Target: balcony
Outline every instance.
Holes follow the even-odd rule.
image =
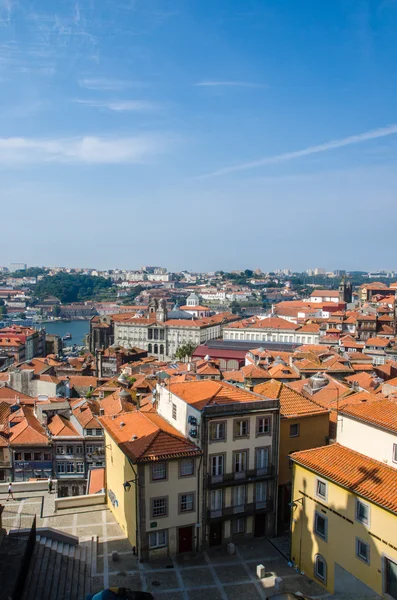
[[[243,472],[231,473],[227,473],[215,476],[209,475],[207,477],[207,487],[210,489],[220,488],[235,485],[239,485],[249,483],[253,483],[272,478],[274,475],[274,468],[272,464],[264,468],[248,470]]]
[[[269,498],[264,501],[235,506],[226,507],[216,510],[207,510],[207,518],[210,522],[232,519],[230,518],[241,516],[250,516],[263,513],[268,512],[273,510],[273,503],[272,498]]]

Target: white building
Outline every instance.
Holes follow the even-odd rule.
[[[193,381],[171,384],[166,387],[158,386],[156,396],[158,413],[188,439],[196,443],[203,450],[202,496],[204,501],[201,517],[201,535],[202,547],[215,546],[232,541],[237,543],[247,537],[274,536],[276,524],[276,510],[279,415],[279,400],[270,400],[227,383],[216,381]]]
[[[311,295],[309,301],[315,303],[321,303],[330,302],[339,304],[340,300],[340,295],[338,290],[314,290]]]
[[[222,337],[223,327],[229,323],[240,318],[230,313],[222,313],[207,317],[196,319],[185,312],[178,311],[175,319],[172,311],[168,313],[165,302],[153,300],[149,304],[149,314],[145,316],[126,317],[125,315],[114,315],[114,344],[127,348],[137,346],[145,349],[151,354],[157,356],[162,360],[174,357],[177,350],[180,346],[190,343],[197,346],[209,340]]]
[[[320,337],[320,327],[316,324],[309,324],[299,325],[278,317],[270,317],[263,319],[257,317],[253,317],[239,322],[229,324],[224,327],[223,336],[223,340],[233,340],[263,342],[273,342],[297,344],[318,344]]]
[[[397,468],[397,403],[387,399],[371,400],[345,407],[339,411],[337,427],[337,440],[340,444],[376,460],[383,462],[391,467]]]

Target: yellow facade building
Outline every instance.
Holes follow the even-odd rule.
[[[106,465],[106,489],[108,505],[140,559],[146,560],[175,555],[181,552],[190,552],[196,550],[199,544],[199,533],[202,476],[201,469],[201,450],[193,443],[185,438],[166,421],[154,412],[134,411],[100,419],[105,431]]]
[[[291,560],[307,575],[323,585],[330,592],[366,596],[397,599],[397,470],[339,444],[294,453],[291,458],[294,464],[293,481]]]

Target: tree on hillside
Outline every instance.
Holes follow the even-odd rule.
[[[58,273],[53,276],[46,276],[40,281],[36,285],[34,289],[36,296],[40,299],[44,299],[50,296],[54,296],[60,299],[62,303],[69,303],[83,301],[93,298],[112,287],[112,282],[102,277],[95,277],[87,275],[83,275],[63,273]]]

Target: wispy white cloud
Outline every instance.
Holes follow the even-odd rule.
[[[248,81],[232,81],[228,80],[224,81],[218,80],[212,81],[214,80],[203,80],[205,81],[200,81],[195,84],[195,86],[202,87],[248,87],[253,88],[264,87],[268,87],[266,84],[250,82]]]
[[[138,163],[147,163],[154,156],[170,149],[172,141],[168,135],[143,134],[135,137],[115,138],[108,138],[91,136],[70,138],[59,138],[47,139],[16,137],[6,138],[0,138],[0,164],[13,165],[44,163],[115,164]]]
[[[149,101],[139,100],[130,100],[108,101],[98,101],[92,100],[76,99],[74,102],[96,108],[105,109],[116,112],[149,112],[158,110],[161,107],[157,104]]]
[[[216,176],[234,172],[247,170],[264,166],[271,164],[279,163],[341,148],[392,135],[397,134],[397,124],[393,124],[386,127],[375,129],[356,135],[337,140],[333,140],[319,145],[313,146],[300,150],[262,158],[254,161],[242,163],[228,167],[222,168],[209,174],[209,176]]]
[[[141,82],[122,80],[107,78],[83,78],[78,81],[80,87],[92,90],[115,91],[121,91],[129,88],[136,87],[143,87]]]

